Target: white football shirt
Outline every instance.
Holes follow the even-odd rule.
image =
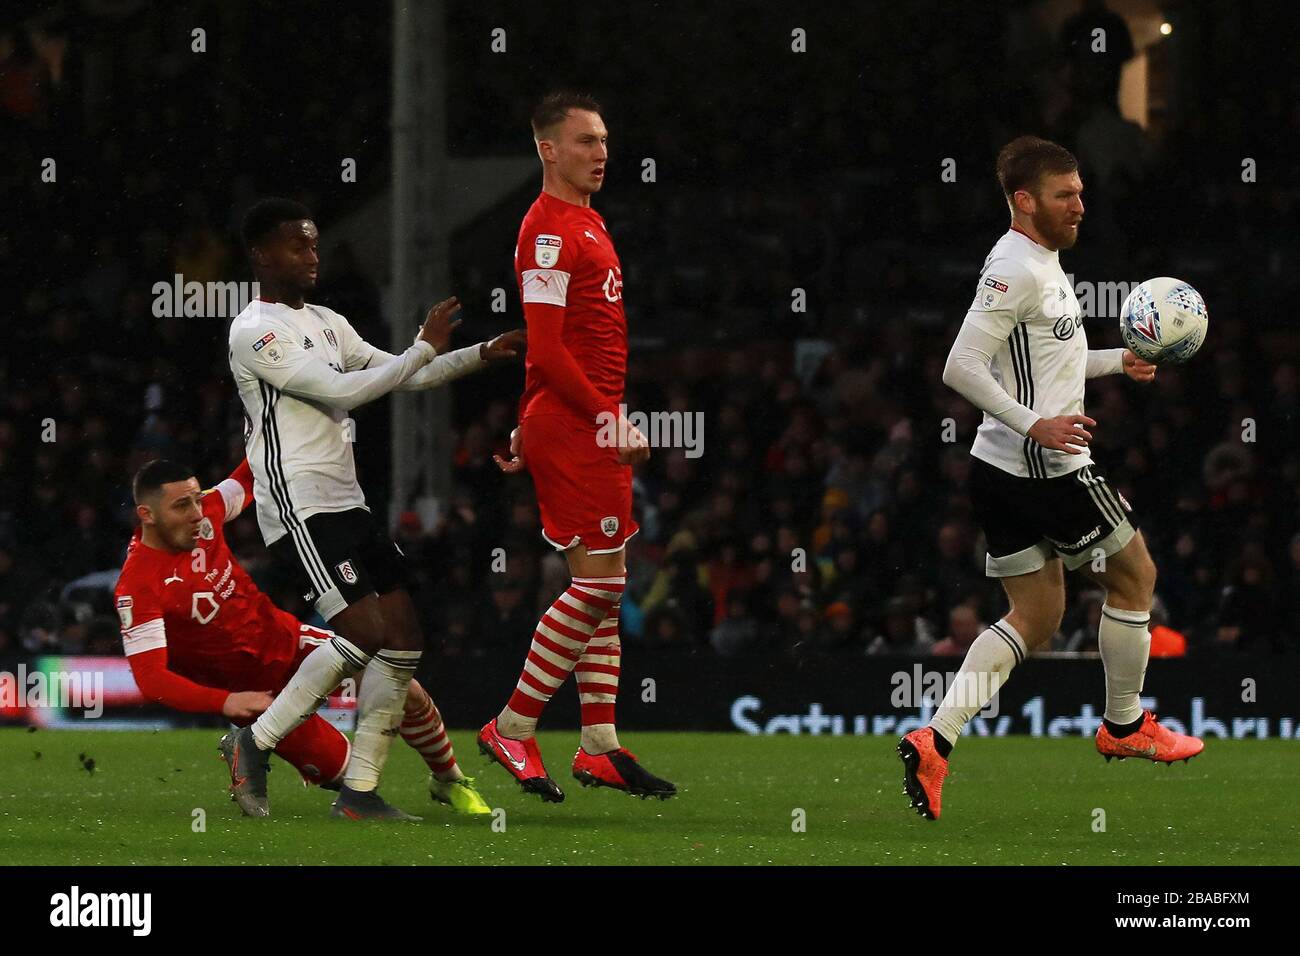
[[[965,321],[1002,342],[989,369],[996,380],[1014,399],[1044,418],[1082,413],[1089,352],[1079,303],[1055,251],[1044,247],[1014,228],[1000,238],[984,262],[977,291]],[[1045,448],[986,412],[970,452],[973,456],[1016,476],[1046,478],[1068,474],[1093,462],[1086,446],[1080,455]]]
[[[229,337],[229,362],[248,420],[245,437],[247,456],[253,473],[257,520],[267,545],[291,532],[302,538],[303,519],[313,514],[367,507],[356,476],[348,411],[391,391],[435,387],[483,366],[479,344],[438,356],[431,345],[419,340],[398,357],[368,344],[343,316],[323,306],[306,304],[300,309],[255,299],[232,321]]]

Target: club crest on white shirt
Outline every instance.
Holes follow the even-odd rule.
[[[557,263],[562,245],[562,240],[559,236],[540,234],[535,239],[535,257],[536,265],[541,268],[551,268]]]

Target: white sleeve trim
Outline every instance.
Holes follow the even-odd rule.
[[[129,657],[141,653],[167,647],[164,623],[163,618],[157,618],[138,625],[122,632],[125,656]]]
[[[538,303],[554,305],[563,307],[567,305],[567,289],[571,273],[552,269],[530,269],[522,271],[521,280],[521,294],[523,303]]]
[[[216,489],[221,496],[225,506],[225,514],[224,521],[227,522],[238,516],[243,510],[245,494],[244,488],[240,482],[227,477],[217,484]]]

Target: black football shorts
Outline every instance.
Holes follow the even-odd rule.
[[[1069,474],[1051,478],[1031,478],[1012,475],[980,459],[972,457],[971,490],[975,514],[984,531],[987,543],[986,576],[1007,577],[1029,573],[1043,567],[1048,559],[1059,556],[1067,569],[1074,570],[1103,555],[1109,557],[1125,547],[1137,531],[1130,504],[1089,464]]]
[[[327,621],[368,594],[384,594],[402,588],[412,591],[414,580],[404,554],[370,511],[361,507],[339,512],[318,513],[295,521],[291,530],[268,547],[272,559],[284,565],[297,581],[305,600]]]

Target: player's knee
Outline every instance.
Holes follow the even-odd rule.
[[[407,642],[410,650],[423,650],[425,644],[422,629],[417,622],[411,622],[405,629]]]
[[[1006,618],[1019,634],[1028,648],[1032,649],[1050,638],[1059,625],[1060,615],[1052,605],[1046,606],[1024,607],[1013,608]]]
[[[424,645],[422,633],[418,627],[399,625],[390,628],[385,640],[385,647],[393,650],[410,651],[423,651]]]
[[[1060,629],[1064,614],[1064,597],[1059,601],[1055,602],[1043,611],[1041,627],[1037,635],[1035,645],[1044,643],[1051,639]]]
[[[1046,629],[1046,636],[1044,640],[1049,639],[1059,631],[1064,617],[1065,605],[1064,598],[1062,595],[1062,599],[1053,607],[1050,619],[1050,624]]]
[[[1107,600],[1122,602],[1124,607],[1135,608],[1149,608],[1153,600],[1157,571],[1156,567],[1149,555],[1144,554],[1134,562],[1127,572],[1113,580],[1108,590]]]
[[[381,616],[353,613],[354,608],[349,608],[329,621],[330,626],[364,653],[372,656],[385,646],[385,634],[382,626],[383,620]]]
[[[1148,602],[1153,598],[1158,574],[1158,569],[1149,555],[1147,555],[1143,564],[1142,573],[1141,584]]]

